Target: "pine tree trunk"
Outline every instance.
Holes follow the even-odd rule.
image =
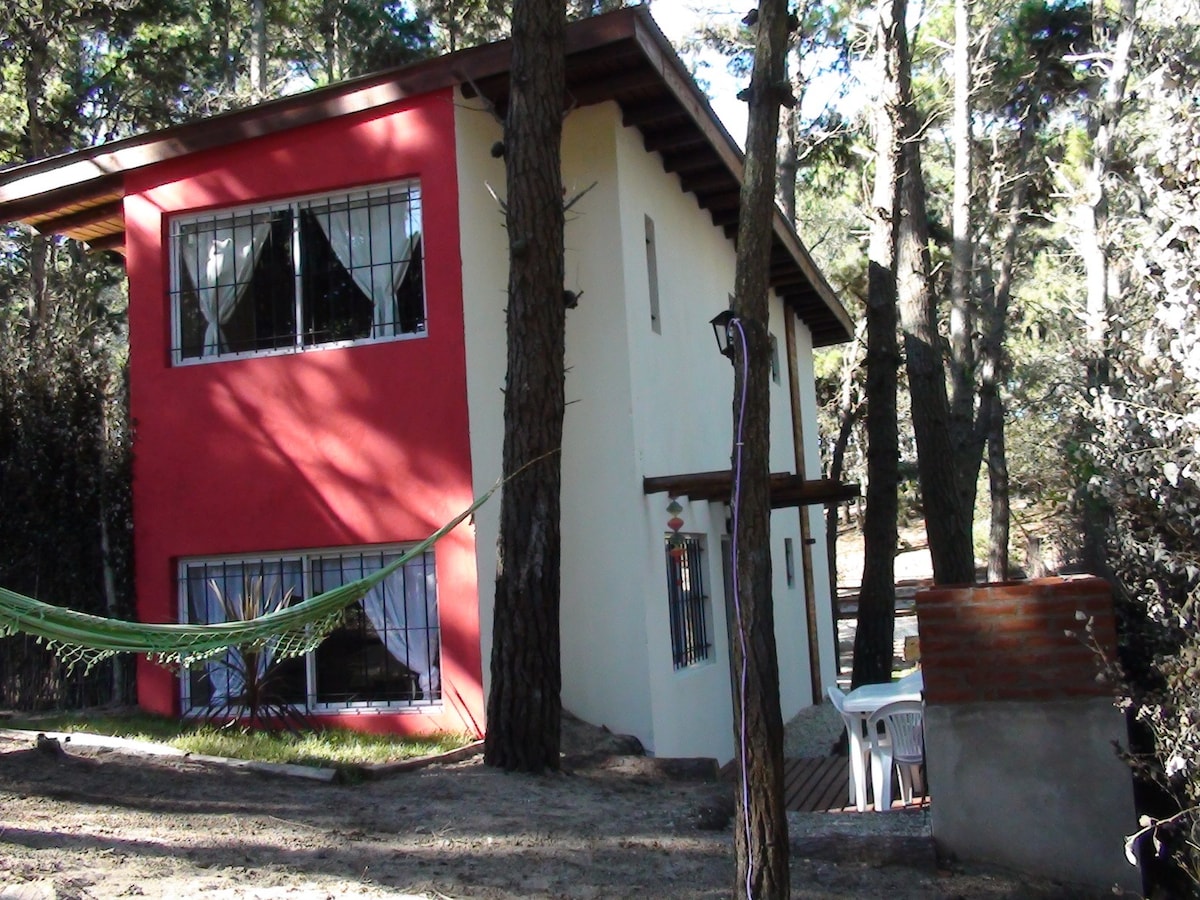
[[[1009,477],[1007,465],[1004,426],[1004,405],[999,399],[991,408],[991,419],[988,438],[988,460],[989,488],[992,501],[991,507],[987,577],[989,582],[1007,581],[1009,566],[1010,513],[1009,496]]]
[[[505,130],[508,234],[510,257],[507,327],[507,371],[504,412],[503,473],[508,480],[502,494],[485,762],[490,766],[534,772],[559,769],[561,698],[559,611],[560,593],[560,454],[563,430],[565,313],[561,144],[565,59],[565,7],[554,0],[516,0],[513,13],[511,92]]]
[[[266,0],[251,0],[251,50],[249,62],[251,84],[253,95],[257,100],[265,97],[267,88],[267,31]]]
[[[974,340],[977,317],[972,295],[974,248],[971,215],[972,196],[972,125],[971,10],[970,0],[955,0],[955,41],[953,54],[954,88],[953,140],[954,172],[952,207],[952,230],[953,234],[950,309],[949,371],[951,380],[950,426],[962,508],[971,511],[974,507],[979,462],[978,453],[974,452],[975,381],[976,359]]]
[[[856,391],[857,381],[856,374],[862,362],[857,349],[865,342],[865,320],[856,324],[854,340],[847,347],[843,357],[838,412],[839,428],[829,454],[829,468],[827,477],[833,481],[841,481],[844,468],[845,455],[854,427],[866,412],[866,404]],[[837,644],[837,601],[839,580],[836,549],[841,506],[831,504],[826,509],[826,538],[831,597],[835,598],[834,643]]]
[[[338,81],[342,76],[340,45],[340,19],[341,3],[336,0],[322,0],[319,19],[319,28],[322,38],[322,54],[326,80],[329,84]]]
[[[210,7],[213,20],[216,24],[217,42],[217,54],[220,60],[219,71],[224,80],[226,90],[232,93],[236,86],[236,78],[237,72],[231,57],[230,31],[233,26],[231,10],[231,0],[210,0]]]
[[[785,0],[762,0],[759,7],[754,67],[748,96],[749,118],[738,233],[733,332],[735,377],[733,410],[735,494],[732,502],[734,595],[737,632],[732,642],[736,758],[740,774],[735,831],[737,861],[736,896],[740,898],[785,898],[789,896],[787,820],[784,806],[783,731],[771,583],[769,466],[770,358],[768,323],[768,276],[775,210],[775,180],[780,101],[786,97],[783,65],[787,36],[787,10]]]
[[[906,32],[899,28],[893,50],[900,103],[895,127],[902,143],[901,209],[897,241],[897,285],[914,434],[916,439],[921,496],[935,583],[942,584],[973,583],[975,575],[971,530],[972,510],[964,507],[964,494],[960,486],[957,458],[951,435],[950,413],[941,340],[936,324],[935,298],[931,284],[928,221],[921,161],[920,131],[911,89],[911,57]]]
[[[1027,115],[1022,125],[1018,140],[1015,175],[1008,190],[1008,207],[1001,254],[993,281],[990,243],[981,241],[981,283],[980,296],[983,315],[979,357],[980,369],[980,395],[978,435],[972,442],[974,454],[980,452],[977,447],[986,442],[988,457],[989,491],[991,504],[987,577],[990,582],[1006,580],[1008,576],[1011,515],[1005,437],[1005,412],[1000,387],[1005,376],[1004,345],[1007,328],[1007,316],[1016,260],[1017,239],[1024,216],[1030,178],[1026,165],[1036,139],[1036,123]],[[994,218],[999,216],[1002,190],[997,182],[989,207],[989,214]]]
[[[36,161],[49,153],[46,143],[46,127],[41,115],[41,99],[45,74],[48,63],[48,37],[43,33],[34,31],[34,26],[25,30],[26,36],[22,75],[27,120],[26,129],[26,158]],[[29,271],[29,337],[31,345],[45,325],[49,315],[47,280],[47,261],[49,253],[49,238],[37,233],[31,235]]]
[[[929,240],[920,153],[910,106],[905,102],[904,173],[901,179],[902,214],[898,239],[898,291],[914,433],[916,438],[921,495],[935,584],[967,584],[975,582],[970,510],[964,509],[950,427],[950,416],[940,337],[936,327],[933,291],[930,282]],[[908,63],[907,42],[901,37],[901,87],[904,97]]]
[[[1116,293],[1109,268],[1108,182],[1114,149],[1115,133],[1121,117],[1129,72],[1133,40],[1137,27],[1137,0],[1120,0],[1119,20],[1115,32],[1110,31],[1105,5],[1097,0],[1093,16],[1096,45],[1103,48],[1111,45],[1111,56],[1095,113],[1087,124],[1092,143],[1091,161],[1085,176],[1084,201],[1076,212],[1080,225],[1078,249],[1084,263],[1087,289],[1085,315],[1085,361],[1089,394],[1095,403],[1108,380],[1107,361],[1111,315]],[[1085,483],[1080,489],[1083,512],[1083,560],[1091,571],[1101,574],[1105,566],[1104,546],[1110,511],[1097,492]]]
[[[849,408],[839,409],[840,421],[839,429],[830,450],[830,461],[827,479],[840,483],[844,471],[845,455],[854,427],[866,412],[866,405],[860,402]],[[840,512],[840,506],[830,504],[826,510],[827,550],[832,596],[837,597],[838,577],[836,542]]]
[[[797,227],[796,193],[799,162],[800,120],[800,98],[796,97],[797,102],[790,107],[782,110],[784,137],[778,157],[777,178],[777,191],[780,202],[789,221]],[[789,80],[794,98],[799,93],[800,79],[799,72],[787,72],[787,55],[784,56],[785,76]]]
[[[900,207],[899,184],[901,149],[897,127],[901,110],[896,43],[903,32],[906,0],[877,0],[877,77],[880,91],[875,110],[876,161],[868,271],[866,384],[867,486],[864,525],[864,568],[861,580],[851,686],[888,681],[891,677],[895,603],[894,562],[897,545],[898,491],[897,373],[900,362],[897,334],[896,242]]]

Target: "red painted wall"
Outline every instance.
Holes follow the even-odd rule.
[[[130,389],[135,431],[134,498],[137,609],[143,621],[178,620],[177,562],[180,557],[250,553],[417,540],[429,534],[472,501],[452,92],[442,91],[365,114],[337,119],[170,161],[127,176],[125,211],[130,302]],[[169,215],[341,189],[417,177],[422,188],[427,330],[424,338],[195,365],[171,366],[168,249]],[[473,529],[465,524],[439,543],[435,550],[442,635],[443,708],[440,712],[337,716],[337,724],[379,731],[475,730],[484,724]],[[139,704],[168,714],[179,710],[178,682],[169,672],[143,660],[139,664]]]

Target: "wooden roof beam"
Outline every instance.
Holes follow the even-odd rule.
[[[703,148],[681,152],[663,153],[663,166],[665,171],[669,173],[683,173],[694,172],[712,168],[715,162],[712,154]]]
[[[101,251],[110,250],[118,252],[123,256],[125,253],[125,232],[123,230],[114,233],[86,241],[88,249],[92,251]]]
[[[773,508],[789,506],[845,502],[860,495],[860,487],[855,484],[847,484],[828,479],[806,480],[789,473],[771,473],[770,478],[771,503]],[[693,500],[716,502],[730,502],[732,495],[733,477],[730,469],[667,476],[643,477],[643,490],[645,494],[667,493],[672,496],[685,496]]]
[[[708,170],[703,170],[698,173],[681,176],[681,186],[684,191],[690,193],[702,193],[706,191],[721,190],[728,190],[731,184],[736,186],[737,182],[729,172],[719,168],[715,168]]]
[[[622,120],[624,125],[628,127],[637,127],[661,123],[687,121],[686,112],[679,107],[676,102],[658,100],[649,103],[630,103],[625,105],[622,110]]]
[[[736,235],[740,211],[738,207],[719,206],[715,207],[706,201],[702,200],[702,205],[709,210],[712,221],[715,226],[724,228],[728,237],[732,240]]]
[[[706,141],[704,135],[698,131],[682,128],[676,128],[653,133],[643,133],[643,141],[645,148],[648,152],[658,152],[666,150],[680,150],[684,148],[702,146]]]
[[[42,234],[61,234],[111,219],[123,216],[123,201],[119,199],[63,215],[31,219],[30,224]]]
[[[631,70],[622,75],[606,75],[599,77],[589,76],[573,82],[568,75],[567,92],[580,106],[611,99],[618,99],[622,94],[656,87],[656,78],[652,71],[643,66],[635,67],[631,66]]]
[[[569,73],[564,92],[564,110],[581,106],[586,106],[609,99],[616,99],[624,93],[646,90],[655,87],[654,74],[642,67],[618,76],[580,76],[572,80]],[[509,78],[505,75],[473,85],[500,111],[505,110],[511,92]]]

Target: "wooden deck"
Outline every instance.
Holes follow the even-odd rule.
[[[829,811],[833,812],[854,811],[854,806],[848,806],[848,762],[846,757],[834,756],[817,758],[785,759],[785,807],[788,811],[811,812]],[[930,806],[928,796],[917,796],[907,808],[921,808]],[[898,785],[895,785],[893,809],[906,808],[899,798]],[[722,769],[721,776],[730,780],[734,778],[732,763]],[[873,805],[868,804],[867,810],[873,810]]]

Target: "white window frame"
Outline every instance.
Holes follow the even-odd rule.
[[[171,319],[171,361],[174,366],[204,365],[228,360],[307,353],[367,344],[425,338],[428,334],[428,300],[424,290],[427,252],[424,241],[424,194],[418,178],[362,186],[351,189],[303,195],[276,201],[211,209],[201,213],[172,215],[170,219],[167,255],[170,284],[168,300]],[[368,335],[362,338],[307,344],[303,341],[303,302],[298,223],[300,210],[332,201],[352,202],[396,190],[405,190],[416,199],[418,210],[417,230],[422,237],[421,276],[425,314],[422,327],[418,331]],[[291,345],[266,349],[221,352],[211,356],[183,356],[181,296],[181,261],[178,257],[178,243],[185,226],[242,217],[252,217],[289,210],[293,215],[292,245],[295,314],[294,339]]]
[[[180,558],[177,563],[177,621],[187,624],[190,620],[188,601],[188,567],[199,565],[213,566],[261,561],[271,563],[293,560],[299,561],[301,570],[302,597],[313,596],[313,561],[322,558],[367,554],[371,556],[401,554],[411,548],[411,544],[384,544],[318,548],[310,548],[305,550],[234,554]],[[317,700],[316,655],[314,651],[304,655],[305,685],[305,704],[292,704],[292,708],[304,714],[322,716],[409,713],[439,713],[443,708],[445,692],[440,688],[438,700],[392,700],[344,702],[321,702]],[[209,707],[193,705],[191,695],[191,677],[187,668],[181,670],[179,679],[181,712],[184,717],[202,716]],[[437,631],[438,659],[441,660],[441,605],[438,597],[437,622],[431,624]],[[426,553],[428,566],[435,567],[434,551],[428,549]]]

